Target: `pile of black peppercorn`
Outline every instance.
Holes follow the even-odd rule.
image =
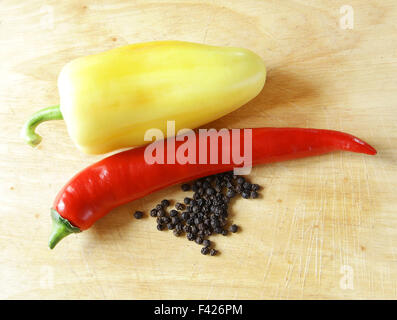
[[[181,189],[186,192],[192,190],[193,194],[192,198],[188,197],[184,198],[183,203],[177,202],[172,210],[167,213],[167,209],[170,205],[169,200],[164,200],[150,211],[150,216],[156,217],[158,230],[173,230],[174,236],[180,236],[186,233],[186,238],[190,241],[194,241],[198,244],[203,246],[201,253],[205,255],[209,254],[213,256],[219,252],[215,248],[211,248],[212,244],[208,237],[214,234],[221,234],[226,236],[229,231],[234,233],[238,231],[238,226],[234,224],[229,227],[227,222],[229,205],[231,200],[239,195],[246,199],[258,197],[259,185],[248,182],[244,177],[233,175],[233,172],[225,172],[196,180],[188,185],[188,183],[182,184]]]

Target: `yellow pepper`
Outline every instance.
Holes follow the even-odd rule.
[[[60,105],[43,109],[34,114],[24,127],[23,136],[28,143],[34,146],[41,142],[41,137],[35,133],[36,126],[43,121],[58,119],[64,119],[70,136],[79,149],[88,154],[99,154],[122,148],[145,144],[144,137],[146,130],[156,127],[166,133],[167,121],[174,120],[176,129],[195,128],[219,118],[245,104],[260,92],[265,82],[266,72],[264,63],[260,57],[251,51],[242,48],[220,47],[180,41],[159,41],[124,46],[97,54],[75,59],[64,66],[58,78]]]

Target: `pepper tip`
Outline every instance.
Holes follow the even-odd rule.
[[[368,149],[369,153],[367,154],[371,155],[375,155],[377,154],[377,150],[370,145],[368,143]]]
[[[361,152],[370,155],[376,155],[377,153],[376,149],[366,142],[355,137],[354,136],[354,141],[358,144],[356,145],[360,147],[359,148],[358,152]]]

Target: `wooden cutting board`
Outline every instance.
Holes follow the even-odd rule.
[[[0,4],[0,204],[0,298],[125,299],[129,298],[158,299],[290,299],[397,298],[397,196],[396,146],[397,142],[397,4],[395,0],[367,1],[351,0],[348,8],[345,1],[256,1],[252,0],[228,1],[29,1],[3,0]],[[218,236],[213,239],[221,253],[218,257],[201,256],[199,245],[175,237],[169,232],[157,232],[153,218],[134,220],[131,214],[138,209],[148,210],[164,198],[179,200],[184,196],[177,185],[116,209],[86,232],[68,237],[52,252],[46,247],[51,225],[49,210],[56,193],[73,174],[102,157],[84,155],[75,148],[67,134],[63,121],[48,123],[39,127],[44,142],[36,149],[29,148],[19,137],[21,127],[30,114],[40,108],[58,103],[56,80],[61,67],[71,59],[131,43],[163,39],[177,39],[217,45],[246,47],[260,55],[268,65],[268,78],[265,87],[258,97],[238,110],[207,126],[221,128],[272,126],[309,127],[341,130],[354,134],[375,146],[379,153],[374,157],[349,153],[335,153],[324,156],[256,167],[250,176],[251,181],[264,186],[260,200],[237,200],[231,210],[232,220],[241,226],[241,232],[227,237]]]

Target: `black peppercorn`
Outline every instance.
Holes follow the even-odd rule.
[[[245,181],[246,180],[242,177],[238,177],[236,181],[239,185],[243,184]]]
[[[181,203],[179,203],[179,202],[175,204],[175,208],[178,210],[183,210],[185,207],[185,205]]]
[[[153,217],[157,217],[157,210],[156,209],[152,209],[150,212],[150,216]]]
[[[222,228],[218,227],[217,226],[214,230],[215,233],[220,234],[222,233]]]
[[[171,218],[171,223],[176,224],[178,224],[180,221],[179,217],[175,216]]]
[[[134,213],[134,217],[137,219],[141,219],[143,216],[143,212],[141,211],[137,211]]]
[[[168,217],[165,216],[160,218],[162,223],[166,224],[170,222],[172,220]]]
[[[253,200],[254,199],[258,198],[258,193],[255,191],[251,191],[250,196]]]
[[[249,192],[244,190],[243,192],[242,190],[241,196],[245,199],[249,199],[250,197],[250,193]]]
[[[167,226],[168,229],[171,230],[175,228],[175,225],[171,223],[168,223]]]
[[[250,191],[251,189],[251,184],[248,182],[244,182],[243,184],[243,188],[246,190]]]
[[[195,235],[194,234],[189,232],[186,236],[189,241],[191,241],[195,240]]]
[[[192,227],[191,225],[191,233],[196,234],[198,230],[198,228],[197,227],[193,225]]]
[[[165,212],[162,208],[157,210],[157,215],[158,217],[162,217],[165,216]]]
[[[212,247],[210,240],[205,238],[215,234],[221,234],[225,236],[230,232],[237,232],[239,228],[235,223],[227,229],[226,228],[228,213],[228,209],[231,199],[237,196],[241,196],[246,199],[250,198],[254,199],[259,196],[257,191],[261,188],[258,184],[252,184],[242,176],[235,176],[232,171],[221,173],[199,179],[190,184],[186,183],[181,185],[181,190],[186,191],[193,190],[193,197],[184,197],[183,201],[175,203],[175,210],[170,210],[168,217],[166,210],[170,203],[167,199],[162,200],[160,204],[150,211],[150,216],[157,216],[158,228],[160,230],[167,228],[173,231],[174,236],[178,236],[185,232],[187,239],[203,245],[201,250],[202,254],[218,255],[218,251]]]
[[[169,215],[171,216],[169,217],[174,217],[178,215],[178,211],[174,210],[171,210]]]
[[[202,243],[204,246],[205,247],[209,247],[211,245],[211,241],[207,239],[202,241],[204,242]]]

